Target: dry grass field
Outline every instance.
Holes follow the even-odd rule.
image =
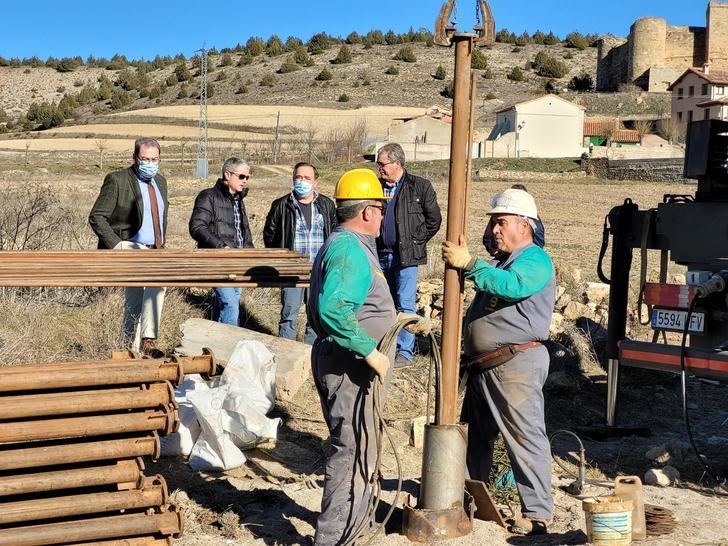
[[[327,437],[312,384],[307,383],[292,404],[278,405],[275,414],[284,418],[277,449],[269,456],[264,448],[250,452],[250,465],[227,473],[199,474],[191,471],[182,460],[166,459],[150,465],[151,472],[163,472],[173,492],[173,501],[185,510],[187,533],[177,542],[182,546],[277,544],[309,544],[321,496],[321,442]],[[103,357],[117,347],[123,300],[121,289],[81,289],[15,290],[0,290],[0,360],[3,364]],[[590,178],[568,179],[544,172],[526,183],[539,204],[546,228],[547,249],[554,258],[560,283],[575,293],[580,289],[574,278],[578,269],[582,280],[596,280],[596,265],[604,215],[628,196],[643,207],[656,205],[665,193],[690,193],[694,188],[669,184],[606,181]],[[81,156],[65,153],[63,162],[53,163],[32,155],[26,167],[23,154],[0,157],[0,185],[3,197],[0,207],[0,249],[12,248],[13,239],[6,236],[8,226],[28,202],[39,202],[35,226],[42,236],[32,239],[28,248],[93,248],[96,242],[85,220],[105,174]],[[669,380],[658,377],[625,390],[625,407],[631,417],[651,425],[657,437],[646,439],[625,438],[608,443],[587,442],[587,453],[593,476],[612,478],[619,473],[643,473],[646,468],[642,453],[652,446],[681,436],[678,399]],[[674,536],[649,541],[650,546],[680,543],[720,544],[728,535],[716,522],[728,512],[728,501],[692,489],[648,489],[646,499],[675,511],[681,524]],[[405,491],[415,492],[422,452],[408,445],[408,420],[425,412],[424,385],[428,360],[425,355],[418,357],[414,368],[395,372],[386,412],[404,465]],[[556,489],[556,520],[553,534],[541,541],[512,539],[492,524],[476,522],[474,534],[451,543],[460,545],[533,544],[584,544],[584,523],[579,502]],[[597,367],[572,394],[548,394],[549,430],[602,419],[605,391],[603,374]],[[200,182],[183,173],[190,167],[167,161],[161,169],[168,174],[170,193],[168,246],[175,248],[193,248],[186,229],[195,194],[215,181]],[[262,226],[271,200],[291,190],[286,166],[254,166],[247,203],[256,246],[260,246]],[[171,352],[179,339],[179,324],[190,316],[206,316],[210,302],[203,290],[169,290],[165,306],[161,344]],[[467,238],[472,252],[483,256],[481,241],[489,195],[518,181],[514,178],[473,180]],[[275,333],[279,308],[276,289],[245,290],[242,303],[245,325]],[[720,435],[725,411],[720,409],[721,388],[700,384],[691,386],[691,396],[704,407],[692,425],[704,435]],[[412,163],[409,170],[432,180],[443,210],[447,204],[447,162]],[[443,276],[438,249],[445,227],[430,244],[430,262],[420,271],[423,279]],[[322,165],[321,192],[330,195],[337,178],[349,165]],[[385,537],[374,544],[403,545],[408,542],[398,532],[398,511]],[[569,170],[570,161],[521,163],[530,170]],[[396,477],[393,459],[388,454],[383,463],[388,490]],[[515,164],[477,162],[473,171],[506,168],[513,173]],[[689,480],[697,481],[693,461],[686,459],[683,469]],[[79,171],[71,164],[84,164]],[[393,499],[387,492],[385,504]]]

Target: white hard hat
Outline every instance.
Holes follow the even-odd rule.
[[[539,218],[536,204],[534,198],[528,192],[518,189],[509,188],[499,193],[492,197],[490,202],[492,209],[486,214],[490,215],[501,214],[511,214],[530,218],[535,220]]]

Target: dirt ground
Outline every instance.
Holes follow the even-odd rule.
[[[277,444],[246,453],[250,460],[244,467],[221,474],[195,473],[181,459],[164,459],[148,465],[148,473],[159,472],[167,478],[173,501],[185,511],[186,533],[177,543],[183,546],[230,544],[310,544],[321,497],[323,452],[322,445],[327,436],[313,385],[309,380],[292,403],[277,405],[273,415],[284,418]],[[648,545],[728,545],[728,531],[721,523],[728,515],[728,498],[701,487],[701,469],[687,445],[680,410],[679,384],[672,375],[635,371],[625,374],[620,401],[620,422],[648,427],[651,434],[595,441],[584,437],[590,478],[611,481],[618,475],[642,475],[655,465],[644,456],[648,449],[668,443],[674,458],[669,462],[682,473],[678,485],[665,488],[645,487],[646,501],[672,510],[679,524],[673,534],[646,540]],[[644,208],[658,203],[664,193],[691,193],[693,188],[678,185],[561,178],[546,175],[527,181],[528,188],[535,196],[546,226],[547,249],[554,258],[560,283],[575,294],[579,289],[576,270],[582,282],[596,280],[596,265],[604,215],[628,196]],[[569,384],[551,385],[547,391],[547,432],[603,424],[606,393],[605,374],[567,331],[556,338],[552,347],[554,371],[569,371]],[[395,372],[385,413],[403,464],[404,492],[416,495],[422,452],[409,445],[410,420],[425,413],[428,348],[422,345],[414,367]],[[476,521],[473,533],[450,544],[585,544],[585,522],[580,502],[558,488],[573,480],[554,465],[555,521],[548,536],[536,539],[511,536],[493,523]],[[692,425],[697,442],[713,466],[724,474],[728,471],[728,412],[726,387],[692,380],[688,391]],[[23,167],[5,164],[0,170],[3,192],[20,186],[29,178],[42,187],[52,187],[60,200],[72,196],[79,218],[85,218],[103,178],[103,172],[72,175],[60,167],[40,171],[38,165]],[[286,167],[256,166],[247,204],[256,243],[260,247],[262,225],[271,200],[290,189]],[[171,177],[169,245],[176,248],[192,248],[186,225],[196,193],[209,184],[178,175]],[[468,234],[472,252],[479,254],[488,196],[516,181],[475,179],[472,188]],[[243,301],[247,314],[262,331],[274,331],[278,309],[277,292],[270,290],[247,291]],[[432,179],[442,207],[446,207],[446,162],[411,164],[412,172]],[[407,544],[401,533],[401,510],[397,508],[385,532],[374,544]],[[421,278],[440,278],[443,271],[436,254],[444,229],[430,245],[430,263],[421,269]],[[384,505],[391,503],[397,475],[393,458],[387,452],[383,466],[385,481]],[[325,166],[320,191],[331,194],[335,180],[346,166]],[[167,316],[165,338],[173,348],[176,327],[186,309],[180,302],[175,316]],[[44,335],[60,337],[74,334],[62,330],[62,313],[45,322]],[[553,447],[560,460],[568,460],[576,445],[563,437]],[[86,226],[79,227],[78,239],[91,248],[95,240]],[[608,489],[593,487],[586,492],[591,495],[606,494]],[[170,303],[183,297],[171,290]],[[651,257],[651,271],[656,270],[657,257]],[[635,335],[646,335],[634,326]],[[109,305],[121,305],[117,297]],[[557,354],[563,346],[567,356]]]

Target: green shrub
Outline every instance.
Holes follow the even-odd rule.
[[[344,93],[340,95],[337,100],[339,102],[348,102],[350,101],[350,97],[345,93]]]
[[[495,41],[499,43],[504,43],[515,44],[516,40],[516,37],[514,33],[510,32],[505,28],[503,28],[496,33]]]
[[[315,64],[313,60],[307,51],[305,47],[300,46],[294,50],[293,60],[296,64],[307,67],[312,66]]]
[[[471,62],[471,68],[479,70],[485,70],[488,66],[488,60],[486,55],[478,48],[474,48],[472,53]]]
[[[571,51],[569,51],[562,57],[566,60],[570,60],[574,58],[574,57]]]
[[[233,60],[231,55],[229,54],[231,53],[226,53],[222,55],[221,61],[219,66],[222,67],[230,66],[233,64]]]
[[[182,82],[188,81],[193,77],[185,62],[181,62],[175,67],[174,74],[177,81]]]
[[[366,38],[372,45],[384,45],[387,43],[385,39],[384,34],[379,30],[372,30],[367,33]]]
[[[162,95],[162,91],[160,87],[158,86],[153,86],[149,91],[149,99],[155,99],[161,96]]]
[[[356,31],[352,31],[346,38],[346,43],[351,45],[355,44],[359,44],[362,43],[362,38]]]
[[[315,78],[316,81],[328,81],[333,79],[333,75],[331,71],[324,67],[321,71]]]
[[[177,99],[181,99],[186,98],[188,97],[188,93],[187,86],[185,84],[181,85],[181,86],[177,96]]]
[[[284,62],[279,69],[277,73],[284,74],[294,72],[300,70],[301,67],[293,61],[294,60],[290,58]]]
[[[219,73],[216,79],[216,81],[222,81],[227,79],[227,74],[223,71]]]
[[[285,47],[287,51],[294,51],[304,46],[303,41],[299,38],[294,36],[289,36],[286,40]]]
[[[273,57],[281,55],[287,51],[284,45],[279,36],[275,35],[270,36],[265,45],[265,51],[269,56]]]
[[[341,46],[336,58],[331,61],[332,64],[348,64],[352,62],[352,55],[349,47],[345,44]]]
[[[34,123],[37,128],[42,129],[48,129],[62,125],[64,121],[64,117],[58,106],[55,103],[44,102],[40,103],[32,103],[29,108],[26,114],[27,120]]]
[[[493,73],[491,69],[489,68],[488,68],[482,73],[482,77],[485,79],[493,79]]]
[[[454,98],[454,82],[450,81],[441,92],[440,95],[447,98],[452,99]]]
[[[395,45],[402,42],[399,36],[391,30],[389,30],[384,36],[385,43],[388,45]]]
[[[553,32],[549,32],[549,34],[544,37],[543,44],[546,45],[556,45],[561,43],[561,41],[558,36],[556,36]]]
[[[525,80],[525,77],[522,71],[519,67],[514,67],[511,71],[507,76],[509,80],[517,82],[521,82]]]
[[[384,73],[390,75],[399,75],[399,70],[396,66],[392,65],[390,65],[385,71]]]
[[[264,76],[263,77],[258,84],[261,86],[268,87],[272,87],[275,85],[276,79],[274,75],[272,74],[268,74]]]
[[[590,44],[588,39],[578,32],[572,32],[567,35],[564,41],[567,47],[574,48],[581,50],[586,49]]]
[[[207,97],[208,99],[213,97],[215,93],[215,88],[213,84],[208,82],[207,87]]]
[[[67,57],[60,60],[58,64],[55,67],[57,71],[62,73],[66,72],[70,72],[83,65],[83,60],[79,57],[75,57],[71,58]]]
[[[533,43],[537,44],[538,45],[543,45],[544,43],[545,36],[546,36],[542,31],[538,30],[533,34],[532,39]]]
[[[536,71],[540,76],[552,78],[563,78],[569,71],[568,66],[564,63],[552,57],[542,50],[536,56],[534,60],[534,67]]]
[[[436,70],[435,74],[433,76],[434,79],[439,80],[444,80],[446,77],[446,72],[445,68],[441,65],[439,65]]]
[[[249,65],[253,62],[253,56],[247,51],[245,51],[240,57],[237,63],[237,67]]]
[[[488,100],[493,100],[499,98],[494,93],[490,92],[486,95],[485,99]]]
[[[60,86],[56,88],[56,92],[60,93],[64,93],[66,88],[64,87],[66,86]],[[1,118],[0,121],[2,121]]]
[[[313,35],[307,43],[308,52],[313,55],[322,53],[327,50],[330,46],[332,42],[331,38],[324,32],[322,32]]]
[[[393,58],[395,60],[401,61],[409,63],[415,63],[417,60],[414,52],[409,45],[401,48]]]
[[[236,94],[247,94],[248,92],[248,87],[244,84],[243,84],[239,86],[240,87],[236,90]]]
[[[524,33],[517,37],[514,43],[518,46],[524,46],[530,43],[531,43],[531,38],[527,31],[524,31]]]
[[[590,91],[594,89],[594,83],[593,79],[591,75],[587,73],[582,73],[581,75],[575,76],[569,81],[568,88],[574,91]]]
[[[132,94],[119,88],[115,88],[112,93],[110,106],[113,110],[117,110],[129,105],[130,105],[135,101]]]
[[[245,50],[250,56],[255,57],[261,55],[265,50],[265,45],[261,37],[254,36],[249,38],[246,43]]]
[[[169,87],[176,85],[178,82],[175,74],[173,72],[165,81],[166,85]]]

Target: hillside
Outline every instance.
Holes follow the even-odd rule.
[[[296,65],[293,52],[273,56],[263,53],[254,57],[244,50],[209,56],[210,104],[287,105],[334,108],[354,108],[370,105],[422,107],[450,101],[441,94],[452,77],[453,50],[419,43],[400,45],[349,45],[350,62],[333,64],[341,45],[335,43],[317,55],[305,55],[305,62]],[[156,69],[145,66],[143,71],[132,66],[115,70],[81,65],[66,73],[44,66],[0,67],[0,106],[11,121],[25,115],[32,103],[64,101],[65,124],[97,122],[109,113],[160,106],[197,104],[200,81],[193,60],[183,61],[189,80],[178,82],[179,62],[170,60],[171,64]],[[597,48],[589,47],[583,50],[557,45],[530,44],[520,47],[511,44],[497,43],[483,51],[487,59],[487,69],[478,70],[479,104],[481,113],[487,113],[503,103],[516,101],[544,92],[544,85],[550,80],[526,68],[541,50],[566,65],[568,72],[556,81],[556,88],[565,89],[572,76],[588,74],[595,78]],[[665,108],[668,103],[663,96],[636,99],[632,94],[617,94],[613,100],[605,100],[603,94],[579,93],[577,100],[587,107],[587,115],[601,115],[652,112]],[[413,63],[393,59],[404,47],[411,49]],[[524,72],[524,82],[510,81],[507,76],[515,66]],[[446,72],[442,81],[434,76],[441,65]],[[29,129],[35,124],[27,122],[16,129],[12,124],[10,130]],[[573,99],[576,94],[569,92],[566,97]]]

